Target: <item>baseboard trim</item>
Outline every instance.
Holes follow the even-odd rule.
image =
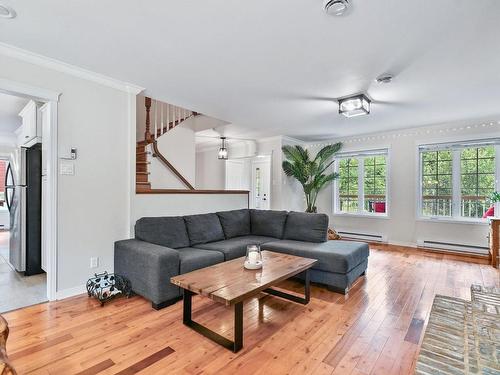
[[[467,261],[472,259],[481,263],[489,264],[489,255],[487,254],[470,253],[464,252],[458,252],[445,249],[431,248],[417,246],[416,244],[408,245],[404,245],[393,243],[387,243],[383,244],[375,242],[368,243],[375,248],[377,247],[389,250],[398,251],[398,249],[394,249],[391,247],[398,247],[403,250],[425,253],[430,253],[445,256],[454,259]]]
[[[87,293],[86,286],[87,285],[79,285],[79,286],[71,288],[61,290],[56,292],[56,300],[59,300],[71,297],[82,294]]]

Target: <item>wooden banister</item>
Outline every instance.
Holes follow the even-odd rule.
[[[148,144],[152,142],[152,135],[150,129],[150,118],[151,102],[151,98],[147,97],[145,97],[146,117],[145,140]]]
[[[151,144],[153,151],[153,157],[157,157],[183,184],[187,187],[188,191],[195,190],[193,186],[189,182],[164,156],[159,149],[157,143],[157,139],[162,135],[175,127],[184,121],[192,117],[198,116],[199,112],[193,112],[167,103],[166,114],[167,122],[165,127],[163,123],[163,107],[161,108],[160,113],[161,118],[160,123],[160,127],[157,126],[156,118],[155,116],[155,124],[153,132],[151,129],[151,113],[152,99],[149,97],[145,97],[146,118],[145,131],[145,145]],[[156,117],[157,112],[157,101],[155,101],[155,107],[154,109]],[[136,170],[136,175],[142,173]],[[172,121],[170,121],[171,113],[172,115]]]
[[[153,151],[153,157],[157,157],[165,166],[171,170],[173,174],[180,179],[189,190],[195,190],[194,188],[170,162],[162,155],[157,146],[157,142],[155,139],[152,143]]]

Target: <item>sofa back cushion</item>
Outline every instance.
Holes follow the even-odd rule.
[[[184,220],[186,224],[187,229],[191,246],[225,239],[223,230],[218,216],[214,213],[208,213],[210,214],[205,214],[184,216]]]
[[[216,212],[220,220],[226,239],[229,239],[234,237],[250,235],[251,234],[250,215],[250,211],[247,209],[239,209],[241,210],[236,210],[220,212]]]
[[[329,220],[328,216],[325,214],[321,214],[297,212],[290,212],[288,215],[285,226],[284,239],[319,243],[327,241],[327,236]]]
[[[189,246],[190,243],[185,223],[183,217],[144,217],[136,221],[135,230],[135,237],[140,240],[162,246],[164,246],[175,249]]]
[[[287,211],[281,211],[261,210],[254,209],[250,210],[251,226],[251,233],[254,235],[272,237],[282,239],[284,230],[285,223],[287,216]]]

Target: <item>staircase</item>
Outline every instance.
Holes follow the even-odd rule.
[[[151,127],[150,115],[152,103],[151,98],[145,97],[146,114],[146,123],[145,140],[136,142],[136,193],[146,193],[151,191],[151,184],[149,181],[149,165],[148,156],[152,153],[148,151],[148,145],[152,143],[154,152],[151,156],[164,159],[156,147],[156,141],[158,138],[190,118],[200,114],[180,107],[168,104],[161,104],[161,116],[160,123],[157,122],[158,109],[155,101],[155,123],[152,130]],[[185,179],[177,172],[173,166],[169,165],[175,174],[178,174],[182,181]],[[188,182],[188,187],[192,189]],[[163,161],[168,163],[166,160]]]
[[[148,153],[146,149],[147,143],[146,141],[137,142],[136,149],[136,192],[143,192],[147,191],[151,189],[151,185],[148,179],[149,172],[148,171],[148,166],[150,163],[148,160]]]

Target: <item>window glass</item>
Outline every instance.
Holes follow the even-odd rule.
[[[461,169],[460,175],[461,177],[461,216],[471,218],[482,218],[489,207],[489,198],[495,190],[495,151],[494,146],[485,146],[487,147],[467,148],[462,150],[460,155]]]
[[[364,159],[364,211],[374,213],[386,213],[386,156],[380,156],[368,157]]]
[[[496,163],[495,156],[500,148],[497,140],[492,140],[490,145],[483,141],[482,145],[474,144],[442,145],[443,149],[438,144],[434,150],[420,149],[421,163],[421,212],[422,216],[449,217],[459,219],[480,219],[494,214],[490,198],[493,192],[498,189],[496,182],[500,176],[496,176]]]
[[[340,212],[358,212],[358,160],[354,158],[347,158],[345,159],[341,159],[339,163],[339,197],[338,199]]]
[[[426,216],[452,216],[452,150],[443,150],[441,151],[430,151],[422,153],[422,213]]]

